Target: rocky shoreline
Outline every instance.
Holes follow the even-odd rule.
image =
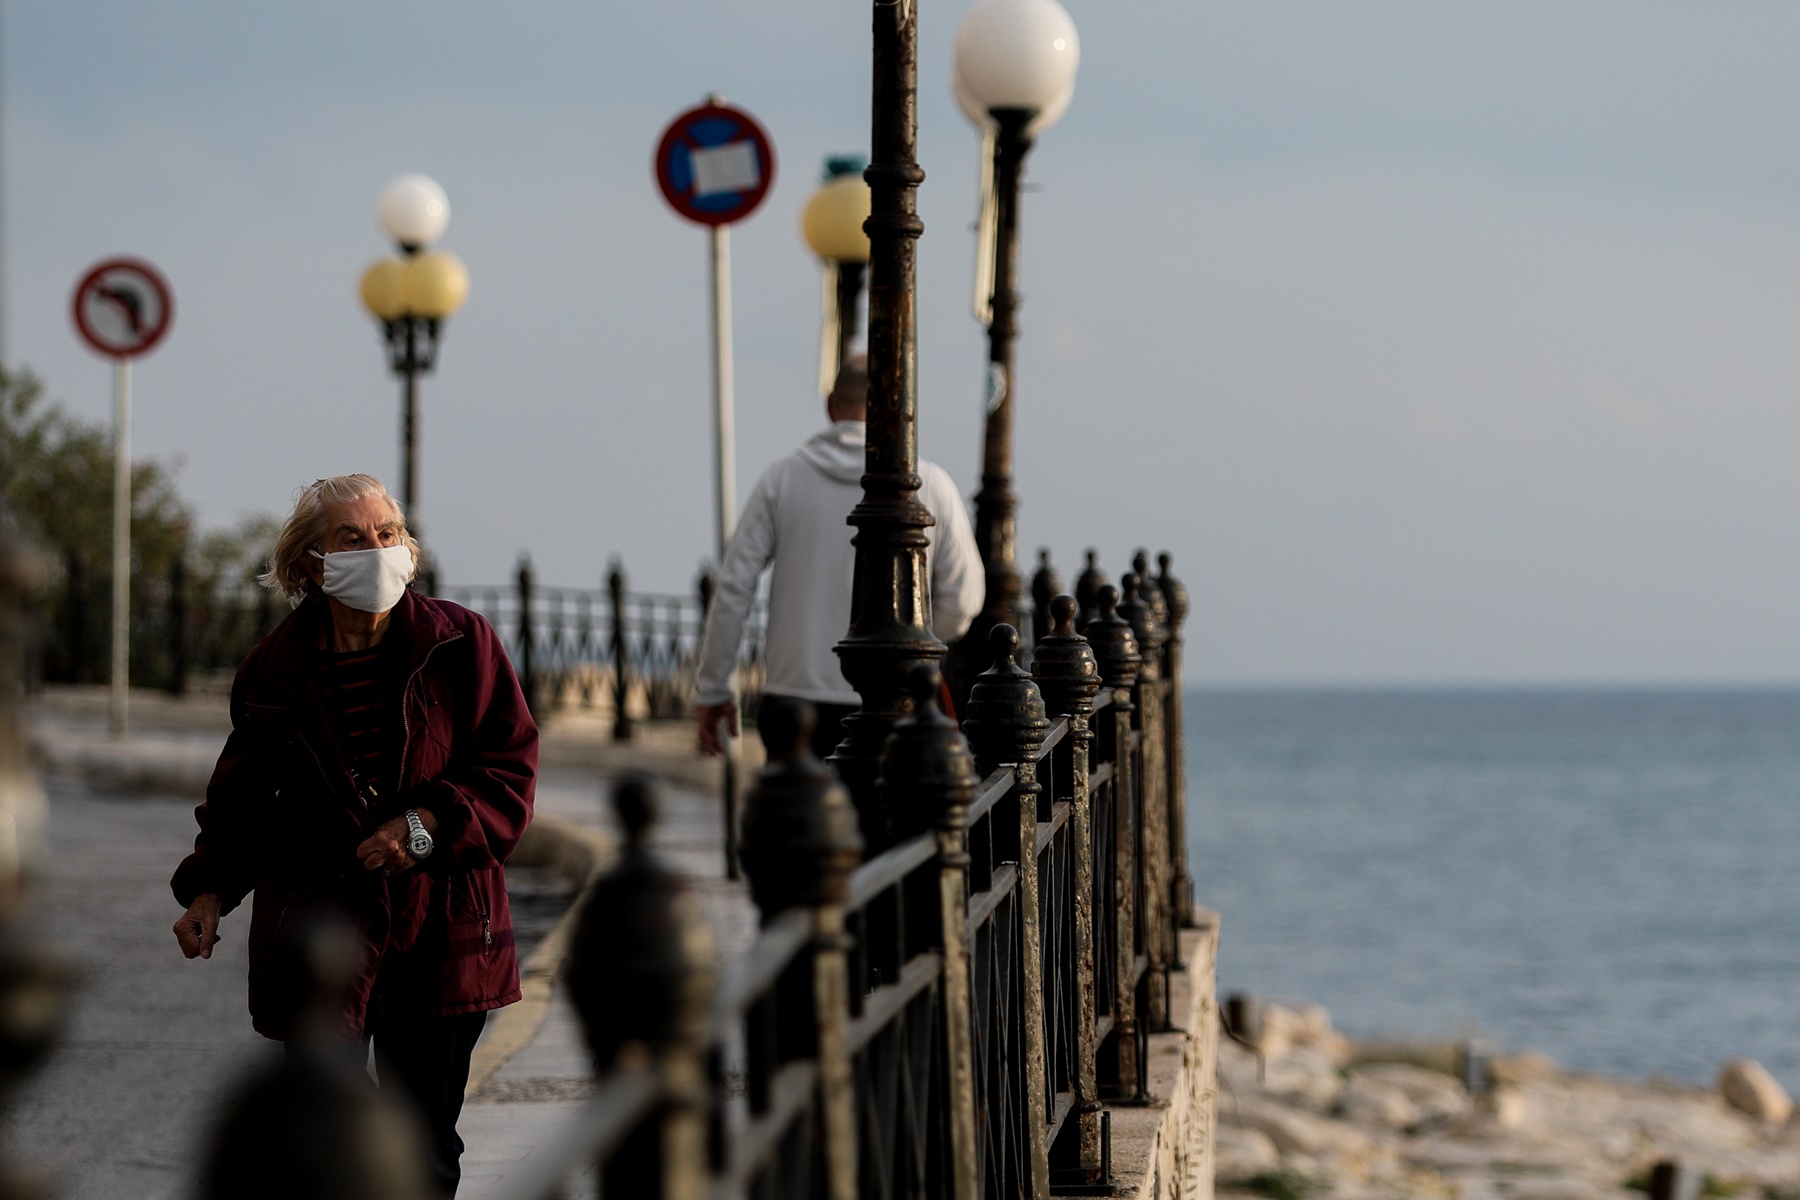
[[[1449,1042],[1358,1042],[1334,1030],[1323,1007],[1293,1009],[1269,1005],[1257,1016],[1253,1043],[1222,1039],[1216,1153],[1218,1195],[1286,1200],[1373,1200],[1377,1197],[1476,1200],[1641,1200],[1646,1191],[1680,1200],[1709,1196],[1800,1200],[1800,1122],[1780,1085],[1753,1061],[1726,1063],[1716,1089],[1656,1080],[1638,1081],[1567,1072],[1539,1052],[1489,1058]]]

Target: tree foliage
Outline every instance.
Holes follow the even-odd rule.
[[[40,670],[50,680],[89,681],[106,678],[110,642],[114,463],[111,432],[105,425],[80,419],[46,397],[41,381],[29,371],[0,369],[0,497],[42,559],[44,583],[39,596]],[[131,484],[132,665],[134,679],[166,675],[172,668],[171,623],[190,620],[193,602],[244,590],[260,566],[274,537],[275,523],[268,517],[247,518],[236,529],[196,534],[194,511],[177,493],[174,469],[153,459],[133,462]]]

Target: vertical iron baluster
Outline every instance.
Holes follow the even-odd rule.
[[[954,1200],[977,1200],[978,1190],[971,965],[967,926],[966,874],[970,860],[965,847],[966,813],[979,781],[967,742],[958,728],[938,707],[943,675],[934,663],[917,664],[908,681],[913,712],[896,724],[881,760],[877,785],[903,828],[935,830],[937,845],[937,942],[943,956],[943,975],[939,994],[944,1039],[939,1049],[948,1094],[941,1113],[932,1114],[941,1124],[948,1180],[928,1180],[927,1194]]]
[[[1017,781],[1007,803],[1017,808],[1000,818],[1014,821],[1018,880],[1015,890],[1018,939],[1015,958],[1021,1061],[1004,1064],[1008,1069],[1023,1069],[1024,1077],[1013,1090],[1022,1098],[1020,1145],[1026,1157],[1025,1173],[1033,1196],[1048,1197],[1045,1004],[1041,946],[1041,898],[1036,847],[1040,786],[1035,779],[1036,753],[1049,726],[1039,688],[1015,660],[1019,645],[1018,632],[1009,624],[992,625],[988,639],[993,665],[974,680],[963,724],[982,775],[1012,765]]]
[[[1102,1183],[1097,1061],[1096,950],[1095,942],[1093,818],[1089,784],[1092,735],[1089,727],[1094,696],[1101,682],[1094,654],[1086,639],[1073,629],[1077,603],[1072,596],[1058,595],[1046,605],[1051,624],[1034,649],[1034,674],[1049,714],[1068,716],[1069,728],[1064,745],[1057,750],[1057,771],[1067,777],[1066,791],[1071,806],[1070,841],[1073,899],[1073,966],[1075,978],[1075,1090],[1079,1127],[1079,1183]]]
[[[844,909],[849,876],[860,860],[862,846],[849,794],[834,772],[811,754],[810,743],[816,717],[810,704],[785,701],[764,719],[776,757],[762,773],[757,787],[746,800],[742,859],[764,925],[787,909],[805,905],[812,917],[811,1019],[817,1066],[825,1189],[828,1200],[856,1200],[855,1116],[849,1053],[849,1007]]]
[[[1168,975],[1174,937],[1169,886],[1171,856],[1167,804],[1161,676],[1164,636],[1152,605],[1144,595],[1141,577],[1134,571],[1121,576],[1122,596],[1116,611],[1131,624],[1142,658],[1136,682],[1134,726],[1139,730],[1139,763],[1140,827],[1142,831],[1142,920],[1148,969],[1146,985],[1148,1031],[1169,1031],[1171,1018],[1167,1011]]]
[[[1168,682],[1169,699],[1167,712],[1170,828],[1173,832],[1174,874],[1172,881],[1173,902],[1179,924],[1185,928],[1192,923],[1194,902],[1192,881],[1188,865],[1188,835],[1186,793],[1182,639],[1182,628],[1189,610],[1189,598],[1186,588],[1170,574],[1171,555],[1164,551],[1158,558],[1160,572],[1156,581],[1168,608],[1167,642],[1165,676]]]
[[[649,776],[630,775],[615,788],[612,800],[626,839],[618,865],[593,883],[577,920],[567,966],[568,983],[597,1071],[604,1072],[645,1048],[652,1056],[666,1104],[601,1167],[607,1195],[657,1197],[661,1200],[701,1200],[707,1186],[706,1049],[709,1012],[714,988],[711,934],[697,895],[649,849],[650,831],[659,805]]]
[[[614,716],[613,725],[613,740],[622,742],[631,740],[633,729],[628,709],[630,678],[626,603],[626,578],[620,561],[615,558],[611,562],[607,578],[607,586],[612,618],[611,641],[613,668]]]
[[[535,633],[532,609],[534,596],[534,575],[528,556],[520,558],[516,579],[518,670],[519,682],[528,708],[536,715],[538,711]]]
[[[1116,613],[1118,591],[1110,585],[1101,585],[1095,595],[1096,616],[1084,628],[1100,673],[1102,687],[1112,691],[1109,725],[1114,772],[1111,786],[1113,867],[1112,911],[1115,984],[1113,1041],[1116,1055],[1118,1085],[1124,1087],[1129,1079],[1134,1091],[1142,1091],[1143,1067],[1137,1052],[1136,958],[1137,824],[1131,743],[1132,711],[1131,695],[1141,659],[1131,626]]]

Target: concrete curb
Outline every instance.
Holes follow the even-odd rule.
[[[600,834],[554,817],[539,815],[533,820],[508,862],[513,865],[549,867],[577,888],[577,898],[521,966],[521,1001],[497,1011],[473,1056],[464,1098],[471,1098],[508,1060],[533,1041],[549,1012],[550,1001],[568,951],[577,918],[594,880],[611,857],[612,844]]]

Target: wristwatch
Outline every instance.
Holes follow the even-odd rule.
[[[407,848],[410,855],[416,860],[423,860],[429,857],[434,849],[434,842],[431,836],[425,829],[416,809],[407,809],[404,815],[410,832]]]

